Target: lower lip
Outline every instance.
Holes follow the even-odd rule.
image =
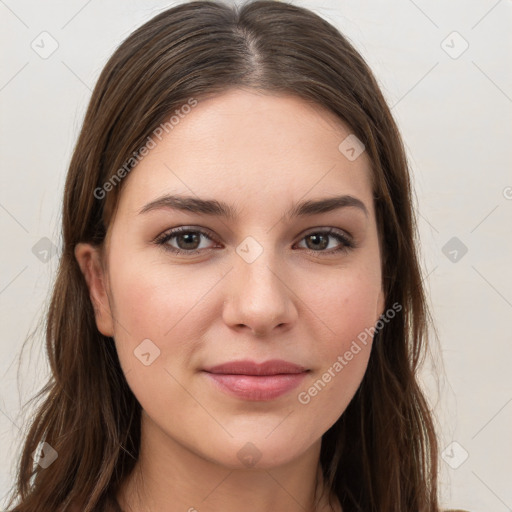
[[[304,372],[295,374],[284,374],[260,376],[229,374],[216,374],[205,372],[208,377],[222,390],[245,400],[260,401],[266,401],[275,399],[296,388],[302,381],[308,372]]]

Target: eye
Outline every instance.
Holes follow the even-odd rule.
[[[208,232],[198,228],[182,226],[183,227],[174,228],[157,237],[154,242],[166,250],[179,255],[195,255],[213,248],[214,247],[202,246],[202,238],[213,242],[220,243]],[[332,228],[322,230],[318,229],[307,234],[300,240],[306,242],[305,250],[310,253],[330,255],[341,252],[347,252],[356,247],[352,239],[340,231]],[[336,242],[333,247],[331,243],[332,239]]]
[[[326,230],[319,230],[311,232],[304,236],[301,242],[304,240],[306,243],[306,251],[312,253],[319,253],[332,254],[342,252],[347,252],[354,248],[355,248],[355,243],[346,235],[344,233],[333,228],[330,228]],[[331,245],[329,239],[333,239],[338,242],[338,246],[334,245],[334,249]]]
[[[162,246],[167,250],[176,254],[187,255],[197,254],[210,248],[201,247],[201,237],[217,242],[207,232],[196,228],[186,227],[178,227],[164,233],[158,237],[155,241],[156,244]],[[177,247],[170,243],[172,240],[176,243]]]

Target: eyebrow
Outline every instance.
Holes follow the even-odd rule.
[[[232,220],[237,219],[238,213],[235,208],[221,201],[210,199],[204,199],[192,196],[176,195],[164,195],[146,204],[139,212],[139,214],[161,209],[171,209],[226,218]],[[303,217],[315,215],[332,211],[343,208],[356,208],[360,210],[368,217],[368,211],[364,203],[358,198],[348,195],[341,195],[332,197],[303,201],[293,205],[291,209],[285,213],[285,218]]]

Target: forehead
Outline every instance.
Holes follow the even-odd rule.
[[[148,201],[164,194],[184,193],[201,197],[215,198],[238,205],[237,210],[248,211],[254,208],[274,210],[280,207],[285,209],[296,200],[340,194],[354,195],[365,201],[368,210],[372,213],[371,168],[369,160],[364,152],[354,160],[348,159],[339,146],[351,133],[350,128],[331,112],[295,96],[279,95],[237,89],[198,102],[196,106],[175,117],[172,129],[154,140],[156,144],[125,179],[118,209],[128,208],[132,212],[139,211]]]

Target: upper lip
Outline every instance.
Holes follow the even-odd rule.
[[[283,374],[296,374],[306,372],[307,368],[293,363],[282,360],[275,359],[259,363],[249,360],[243,360],[228,362],[210,367],[204,368],[204,371],[215,374],[231,374],[246,375],[263,376]]]

